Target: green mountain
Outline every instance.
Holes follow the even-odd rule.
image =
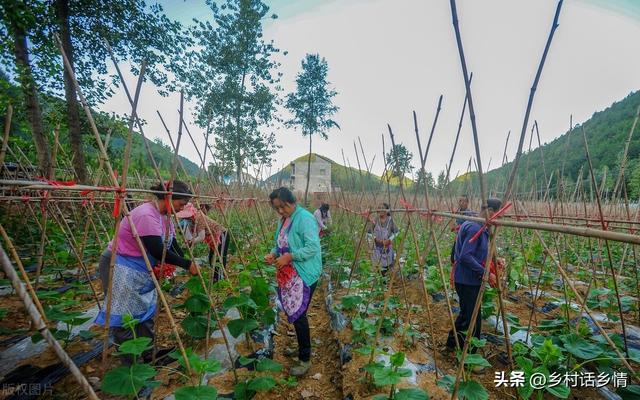
[[[604,188],[604,194],[611,197],[619,174],[621,160],[624,152],[625,144],[640,104],[640,91],[636,91],[602,111],[597,112],[588,120],[543,146],[522,155],[518,171],[515,191],[529,193],[533,190],[542,195],[550,181],[550,194],[555,195],[559,186],[558,179],[564,166],[565,189],[572,194],[581,169],[583,169],[582,180],[583,186],[589,191],[590,179],[583,138],[583,131],[586,136],[595,175],[599,186]],[[630,143],[625,170],[625,181],[627,192],[631,199],[637,199],[640,194],[640,124],[637,125]],[[512,161],[501,167],[490,171],[485,175],[488,189],[500,196],[504,190],[512,167]],[[479,191],[476,173],[461,176],[451,183],[453,189],[459,191]],[[524,147],[528,146],[530,132],[528,132]]]
[[[13,114],[10,127],[9,146],[16,154],[18,147],[31,163],[37,164],[36,152],[22,100],[21,90],[0,76],[0,127],[5,125],[7,103],[13,104]],[[73,178],[69,157],[70,153],[64,108],[65,104],[64,100],[54,96],[42,93],[39,97],[43,117],[44,127],[51,149],[53,148],[55,128],[59,127],[59,141],[63,151],[58,151],[56,175],[58,179],[69,179]],[[126,118],[93,110],[93,116],[104,143],[107,132],[111,132],[108,148],[109,159],[114,169],[121,172],[128,129],[128,122]],[[130,164],[130,172],[136,171],[141,177],[155,177],[151,161],[145,148],[142,135],[134,131]],[[83,133],[83,145],[89,169],[95,171],[98,167],[99,154],[95,140],[84,112],[81,110],[80,116]],[[163,176],[168,178],[174,153],[169,146],[159,141],[148,141],[151,152]],[[200,167],[185,157],[179,156],[188,174],[196,176]],[[8,153],[5,159],[6,162],[26,163],[21,154],[12,155]],[[181,175],[180,168],[177,173]]]
[[[364,185],[365,190],[378,190],[381,186],[382,182],[379,176],[362,171],[356,168],[344,166],[324,156],[312,152],[311,157],[312,163],[318,156],[331,164],[331,180],[333,186],[339,186],[342,190],[349,191],[360,191]],[[289,164],[279,171],[267,178],[264,182],[268,185],[275,185],[281,182],[284,184],[289,181],[291,174],[291,165]],[[310,155],[306,154],[290,162],[307,161]]]

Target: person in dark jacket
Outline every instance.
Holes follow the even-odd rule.
[[[489,250],[489,234],[486,228],[473,243],[469,241],[482,228],[483,224],[475,221],[464,221],[460,227],[456,240],[455,247],[453,273],[455,288],[459,298],[460,311],[456,319],[455,324],[459,346],[464,347],[465,334],[470,325],[473,312],[479,293],[485,269],[485,264]],[[501,208],[502,204],[499,199],[491,198],[487,200],[487,206],[483,206],[480,216],[485,217],[490,217]],[[481,325],[481,315],[479,311],[476,321],[473,336],[480,339]],[[451,329],[448,337],[446,347],[451,350],[456,346],[454,333]],[[490,281],[493,287],[495,283],[496,275],[490,274]]]
[[[478,214],[476,211],[469,209],[469,197],[465,194],[461,194],[458,199],[458,208],[455,213],[467,216],[477,216]],[[456,218],[455,223],[451,229],[457,234],[461,225],[467,220],[460,218]],[[454,260],[455,246],[455,240],[451,250],[450,256],[450,260],[453,265]]]

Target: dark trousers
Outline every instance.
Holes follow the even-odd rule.
[[[222,266],[220,263],[216,263],[214,274],[214,283],[224,278],[224,274],[223,270],[226,270],[227,260],[227,256],[229,245],[230,240],[228,232],[223,232],[221,236],[219,245],[218,246],[218,252],[222,259]],[[208,258],[209,266],[213,266],[213,261],[216,256],[216,252],[210,248]]]
[[[311,347],[310,330],[307,315],[308,308],[293,324],[295,329],[298,345],[298,357],[300,361],[308,362],[310,360],[311,352]],[[310,286],[309,307],[311,304],[311,300],[317,284],[317,282]]]
[[[111,256],[111,251],[105,249],[100,258],[99,263],[99,275],[100,277],[104,295],[106,299],[109,282],[109,267]]]
[[[143,322],[138,323],[135,327],[136,338],[147,337],[153,339],[155,334],[154,325],[154,319],[153,317]],[[133,333],[130,328],[120,327],[110,327],[110,331],[114,341],[118,346],[124,342],[133,338]],[[133,356],[129,355],[122,355],[120,358],[123,365],[129,365],[133,364]],[[152,350],[150,349],[141,354],[144,359],[150,359]]]
[[[458,337],[458,341],[462,349],[465,343],[466,332],[471,324],[471,320],[476,301],[480,290],[480,286],[467,285],[463,284],[455,283],[455,288],[459,298],[460,311],[455,321],[455,326]],[[479,310],[477,317],[473,335],[474,336],[479,339],[481,330],[481,310]],[[455,339],[453,330],[450,330],[447,341],[447,347],[451,348],[455,348]],[[468,351],[471,353],[475,352],[475,348]]]

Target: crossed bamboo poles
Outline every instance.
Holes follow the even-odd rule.
[[[520,220],[514,221],[510,221],[502,220],[495,223],[496,226],[511,226],[517,228],[521,238],[522,229],[530,229],[538,236],[540,241],[547,250],[549,249],[541,236],[539,231],[547,231],[559,233],[564,233],[583,236],[589,239],[594,238],[604,241],[605,246],[610,254],[608,247],[608,240],[620,241],[632,245],[631,247],[634,255],[634,260],[637,259],[635,245],[639,243],[636,235],[617,232],[613,232],[607,229],[610,225],[608,226],[604,224],[603,208],[600,202],[600,195],[598,192],[598,186],[595,181],[592,169],[590,172],[591,180],[591,190],[596,192],[595,197],[598,203],[598,207],[599,219],[603,229],[601,230],[594,229],[589,227],[589,220],[586,216],[584,219],[574,215],[573,217],[567,216],[562,212],[558,215],[554,216],[529,216],[523,203],[518,201],[516,204],[518,208],[524,211],[524,216],[515,216]],[[486,198],[485,189],[482,176],[482,165],[478,146],[477,129],[475,126],[475,117],[470,92],[470,88],[471,76],[467,79],[465,75],[465,84],[467,91],[465,99],[465,105],[469,104],[470,117],[471,117],[474,136],[474,141],[476,145],[476,167],[479,173],[480,179],[480,189],[482,201],[484,202]],[[91,118],[89,118],[92,125],[92,127],[101,151],[101,162],[105,162],[113,180],[114,180],[114,186],[119,188],[116,193],[116,195],[122,198],[124,193],[129,191],[126,187],[126,169],[125,167],[122,179],[122,182],[119,186],[117,180],[114,176],[110,166],[105,152],[94,124]],[[616,189],[613,191],[620,196],[624,195],[626,208],[626,220],[618,220],[617,222],[623,224],[634,225],[638,223],[631,220],[628,203],[628,199],[626,196],[624,185],[619,186],[619,183],[624,177],[624,160],[622,169],[621,167],[620,175],[616,184]],[[553,35],[553,32],[557,26],[557,18],[563,1],[560,1],[557,9],[556,16],[550,37],[539,69],[534,86],[532,88],[532,94],[531,94],[523,126],[523,132],[527,125],[528,114],[531,108],[531,104],[539,76],[539,73],[544,62],[544,58],[548,49],[548,46]],[[425,187],[425,202],[427,206],[424,210],[403,210],[409,212],[417,212],[422,211],[432,214],[430,215],[452,218],[473,219],[471,218],[461,217],[457,215],[454,215],[445,211],[433,211],[429,204],[428,188]],[[522,143],[524,137],[523,133],[520,138],[520,142],[518,154],[514,162],[515,165],[509,178],[505,195],[506,200],[510,197],[512,189],[514,185],[517,165],[521,151]],[[555,260],[548,250],[549,255],[549,257],[553,259],[556,264],[563,277],[566,283],[570,285],[575,295],[579,298],[578,294],[573,287],[563,271],[560,258],[558,256],[558,260]],[[571,227],[566,225],[566,219],[572,219],[579,221],[585,221],[585,228],[579,226]],[[176,157],[174,157],[174,164],[172,167],[172,176],[171,183],[175,177],[177,155],[180,139],[180,132],[178,138],[178,144],[174,148]],[[45,242],[46,235],[45,234],[47,214],[43,212],[43,222],[39,224],[42,228],[42,238],[41,243]],[[610,255],[609,256],[609,264],[610,270],[615,282],[617,281],[616,274]],[[552,224],[542,224],[535,221],[536,218],[548,218],[552,220]],[[407,227],[412,233],[415,243],[415,233],[413,227],[411,224],[411,218],[407,217]],[[549,179],[545,193],[545,198],[548,207],[550,205],[548,198],[551,179]],[[453,0],[451,1],[454,17],[454,26],[457,31],[457,18],[455,15],[455,1]],[[464,64],[464,56],[461,49],[461,45],[459,37],[459,32],[456,32],[458,41],[460,45],[461,56],[463,63],[463,70],[467,70]],[[431,219],[428,223],[429,234],[432,235],[432,239],[435,239],[435,235],[432,226]],[[492,235],[490,257],[494,250],[495,244],[495,230]],[[132,116],[131,120],[139,123],[137,118],[135,115],[135,103],[134,101]],[[625,162],[626,160],[626,154],[633,129],[632,127],[625,149]],[[55,189],[47,185],[40,185],[38,189],[49,190]],[[84,233],[83,247],[86,242],[86,238],[88,230],[88,221]],[[434,244],[438,255],[439,265],[441,268],[441,261],[437,244]],[[553,217],[557,220],[562,220],[563,224],[561,225],[553,223]],[[559,254],[558,245],[553,235],[557,254]],[[582,305],[581,306],[589,313],[584,301],[581,301]],[[537,122],[534,126],[539,139],[538,125]],[[39,185],[31,185],[28,189],[37,189]],[[564,208],[564,204],[561,199],[564,197],[560,197],[560,205],[561,209]],[[263,235],[265,232],[261,217],[260,219]],[[128,218],[126,207],[121,211]],[[364,199],[364,185],[362,185],[362,194],[361,199]],[[85,110],[89,116],[91,115],[84,102]],[[94,187],[94,190],[99,191],[110,191]],[[506,332],[507,330],[506,321],[503,320],[503,325]],[[360,166],[358,154],[356,148],[356,157],[358,162],[358,166]],[[180,117],[181,124],[178,131],[180,131],[184,122]],[[447,169],[447,176],[449,176],[451,162]],[[68,239],[69,243],[74,242],[73,236]],[[603,332],[606,339],[612,344],[606,333]],[[621,319],[623,326],[623,332],[624,330],[624,319],[621,314]],[[416,248],[418,256],[418,259],[420,259],[418,247],[416,243]],[[6,182],[8,184],[20,185],[20,183],[12,182],[13,183]],[[619,300],[619,295],[617,286],[615,290]],[[166,302],[163,298],[159,299],[164,303],[166,309]],[[176,327],[170,317],[172,328]],[[463,365],[464,361],[464,351],[463,353],[463,357],[460,363]],[[504,312],[502,312],[502,304],[499,305],[504,319]],[[3,148],[2,155],[3,158],[4,156],[6,148]],[[82,99],[82,95],[77,86],[78,93]],[[585,216],[587,215],[586,202],[585,203]],[[588,147],[585,142],[585,148],[588,154]],[[637,120],[637,115],[633,125],[635,127]],[[3,147],[7,144],[5,139],[3,142]],[[205,160],[201,157],[203,165],[205,164]],[[171,196],[171,191],[169,190],[167,195]],[[618,304],[621,313],[622,315],[621,305]],[[364,158],[365,166],[367,163],[366,158]],[[368,173],[370,173],[370,168],[367,166]],[[456,380],[456,391],[457,389],[457,384],[459,379]],[[509,346],[509,341],[507,337],[507,346]],[[181,343],[179,343],[182,352],[183,351]],[[506,151],[503,157],[503,161],[506,156]],[[396,210],[402,213],[403,209]],[[59,214],[62,215],[62,212],[58,209]],[[625,256],[627,251],[627,247],[625,247]],[[624,262],[624,258],[620,268],[621,269]],[[476,312],[478,308],[478,302],[476,305]],[[406,197],[402,194],[402,195],[406,202]],[[74,250],[74,253],[78,254],[78,251]],[[158,285],[154,278],[154,284]],[[424,158],[422,162],[424,169]],[[449,196],[448,199],[451,200],[452,196]],[[441,273],[443,280],[445,276]],[[399,197],[396,195],[396,202]],[[206,148],[211,149],[206,144]],[[360,175],[361,181],[362,183],[362,175]],[[526,221],[522,222],[523,217]],[[82,268],[83,269],[86,273],[86,268]],[[500,294],[499,299],[503,298]],[[464,116],[464,107],[462,115]],[[82,266],[82,261],[80,261],[80,265]],[[455,398],[455,389],[453,395]],[[144,140],[145,145],[148,144]],[[455,144],[454,146],[454,154],[455,152]],[[387,182],[387,190],[388,188],[388,180]],[[618,190],[618,186],[622,188]],[[257,209],[258,215],[259,213],[259,209]],[[576,225],[580,225],[577,221]],[[199,275],[202,280],[201,273]],[[130,127],[130,132],[131,132],[132,127]],[[389,190],[386,191],[389,195]],[[456,145],[457,143],[457,136],[456,138]],[[375,194],[373,198],[375,201]],[[358,256],[358,251],[357,253],[356,259]],[[473,330],[471,327],[469,331]],[[206,149],[205,150],[205,157],[206,155]],[[128,134],[130,139],[130,133]],[[422,157],[422,151],[421,153],[421,159]],[[560,182],[564,182],[561,179]],[[576,192],[578,187],[576,186]],[[139,191],[143,193],[143,190]],[[201,198],[205,198],[203,195]],[[471,320],[475,322],[475,319]],[[625,342],[626,340],[626,334],[625,336]],[[155,169],[157,172],[157,167]],[[70,228],[68,228],[69,232]],[[546,177],[546,170],[545,175]],[[637,274],[636,279],[637,281]]]

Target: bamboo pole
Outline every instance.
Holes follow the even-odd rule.
[[[191,367],[176,325],[163,292],[154,274],[143,244],[126,206],[121,209],[129,223],[134,237],[142,254],[148,271],[160,298],[161,298],[166,311],[171,326],[176,338],[177,343],[181,353],[184,358],[188,373],[192,375]],[[112,167],[107,154],[90,109],[77,81],[75,74],[68,60],[61,43],[56,35],[56,40],[63,58],[64,64],[72,79],[75,88],[89,122],[90,127],[96,139],[101,157],[104,159],[109,175],[114,186],[118,186],[118,181]]]
[[[44,315],[34,303],[25,290],[24,286],[17,275],[3,247],[0,245],[0,261],[6,275],[10,280],[15,290],[23,302],[35,328],[53,349],[56,354],[61,361],[70,371],[90,399],[95,400],[99,400],[93,389],[82,373],[79,369],[53,336],[47,327],[45,320],[43,319]]]

